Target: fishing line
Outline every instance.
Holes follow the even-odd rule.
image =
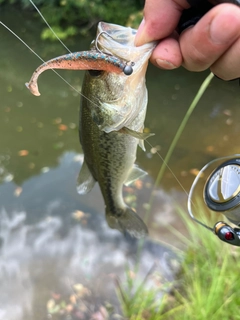
[[[11,33],[22,43],[37,57],[44,63],[46,63],[46,61],[39,56],[26,42],[22,39],[12,30],[1,21],[0,20],[0,24],[4,27]],[[87,97],[75,88],[66,80],[56,71],[52,68],[49,68],[59,77],[70,87],[76,92],[91,103],[95,105],[97,107],[99,107],[96,103],[92,101]],[[162,161],[171,173],[186,195],[188,198],[189,194],[188,193],[179,180],[172,170],[165,161],[158,151],[157,150],[157,154]],[[71,52],[67,47],[59,38],[51,27],[46,20],[40,11],[37,7],[32,1],[33,0],[29,0],[30,2],[34,7],[52,32],[64,47],[65,48],[71,53]],[[150,142],[146,140],[146,141],[152,149],[153,147]]]
[[[42,14],[38,8],[33,2],[34,1],[30,0],[29,1],[34,7],[37,11],[46,24],[52,32],[54,35],[64,47],[65,48],[67,49],[69,53],[72,53],[68,48],[61,40],[54,31],[49,24]],[[168,169],[175,179],[182,189],[188,198],[189,194],[188,193],[179,180],[162,156],[161,156],[159,152],[157,150],[157,154],[162,161]],[[146,141],[152,149],[153,147],[150,142]],[[97,36],[96,43],[97,45],[97,40],[101,33]],[[101,52],[98,48],[96,44],[96,46],[97,50]]]
[[[172,170],[164,159],[158,151],[156,153],[159,157],[170,172],[180,186],[188,198],[189,194],[183,186],[180,181]],[[153,148],[155,147],[147,140],[145,140],[149,145],[152,149]]]
[[[164,164],[166,167],[170,172],[179,185],[180,186],[187,197],[188,201],[190,201],[190,202],[194,207],[195,205],[191,197],[190,198],[190,193],[187,192],[187,191],[182,184],[173,171],[164,159],[159,152],[158,150],[156,153],[161,160]],[[153,148],[155,147],[147,140],[145,140],[150,147]],[[195,218],[194,220],[196,220]]]
[[[4,27],[11,33],[21,42],[36,56],[44,63],[48,63],[38,55],[26,42],[22,39],[12,30],[1,21],[0,20],[0,24]],[[96,103],[92,101],[87,97],[75,88],[66,80],[56,71],[52,68],[50,67],[51,70],[59,77],[69,86],[76,92],[81,96],[97,107],[99,107]]]
[[[29,0],[30,2],[34,7],[37,11],[48,27],[52,32],[57,39],[67,50],[71,55],[72,53],[69,49],[61,40],[54,31],[51,27],[38,8],[33,2],[32,0]],[[130,75],[133,71],[132,66],[134,66],[134,62],[131,62],[131,65],[129,66],[126,65],[123,71],[126,75]],[[98,40],[102,33],[104,33],[108,35],[108,36],[112,38],[107,32],[103,31],[101,33],[100,32],[96,38],[95,43],[97,51],[99,51],[101,54],[102,52],[98,47],[97,42],[98,44]],[[98,108],[99,106],[81,93],[82,92],[77,92],[89,101],[95,106]]]
[[[165,170],[165,168],[169,168],[170,172],[172,171],[167,164],[171,157],[177,143],[191,115],[195,108],[214,76],[211,72],[205,79],[199,89],[188,109],[171,143],[165,158],[163,162],[162,168],[160,169],[156,179],[155,186],[159,183],[162,177]],[[177,178],[172,172],[173,176],[175,176],[175,178],[188,197],[188,201],[192,204],[194,205],[192,198],[188,195],[188,194]],[[160,155],[159,153],[160,158],[162,158]]]
[[[72,53],[68,48],[61,40],[54,31],[47,21],[42,14],[38,8],[33,2],[34,1],[30,0],[29,1],[33,6],[39,14],[44,21],[48,27],[52,32],[54,35],[60,42],[69,53]]]
[[[157,150],[156,152],[158,156],[162,161],[164,165],[162,172],[160,171],[154,186],[155,187],[161,178],[165,168],[169,170],[172,175],[186,195],[188,200],[188,211],[191,218],[199,224],[209,230],[214,232],[221,240],[240,247],[240,228],[232,228],[224,222],[217,222],[213,228],[208,226],[197,219],[195,217],[192,211],[191,205],[195,206],[192,199],[193,191],[198,180],[197,176],[188,194],[180,181],[172,170],[168,165],[168,161],[177,142],[191,114],[199,100],[213,78],[212,72],[205,80],[201,86],[198,92],[188,110],[179,128],[166,156],[166,161]],[[36,10],[53,34],[68,52],[72,53],[68,48],[61,40],[54,31],[49,24],[32,0],[28,0]],[[68,85],[75,91],[94,105],[98,107],[98,105],[85,96],[71,85],[71,84],[52,68],[49,68],[53,71]],[[18,39],[33,53],[42,61],[46,63],[37,53],[33,50],[19,37],[10,29],[0,21],[0,23]],[[101,52],[97,45],[101,32],[97,37],[95,42],[97,51]],[[150,142],[146,141],[151,148],[154,148]],[[209,165],[209,164],[202,169],[198,175],[199,178],[201,172],[203,172],[205,167]],[[153,198],[153,193],[148,203],[150,203]],[[132,73],[132,67],[131,69],[131,73],[128,73],[128,75]]]
[[[156,153],[161,160],[164,165],[169,171],[177,182],[187,197],[188,199],[188,210],[191,218],[204,227],[216,233],[220,239],[226,242],[232,241],[234,239],[235,243],[231,244],[240,246],[240,229],[233,229],[229,226],[223,222],[219,222],[212,228],[208,227],[203,223],[195,218],[193,214],[191,209],[191,205],[195,206],[195,205],[192,199],[192,195],[195,184],[194,184],[189,193],[185,189],[180,181],[172,170],[168,164],[169,159],[181,132],[185,126],[186,123],[197,103],[213,77],[212,72],[205,80],[199,90],[188,110],[186,115],[182,122],[176,135],[170,147],[171,152],[168,153],[165,160],[158,151]],[[47,62],[43,59],[22,39],[12,30],[0,20],[0,24],[19,40],[22,44],[28,48],[36,57],[44,63],[47,64]],[[32,0],[28,0],[32,5],[46,24],[56,38],[62,45],[71,55],[72,52],[68,48],[61,40],[54,31]],[[48,67],[71,88],[81,96],[87,100],[92,104],[98,108],[100,107],[93,101],[79,91],[74,87],[56,71],[52,67]],[[146,141],[151,148],[153,148],[153,146],[150,142]],[[154,187],[155,188],[158,180],[156,180]],[[229,240],[229,234],[233,237]],[[152,200],[152,195],[149,202],[150,204]],[[99,50],[96,43],[97,50]]]

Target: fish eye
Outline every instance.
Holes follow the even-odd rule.
[[[93,77],[97,77],[102,75],[104,71],[102,70],[88,70],[89,74]]]

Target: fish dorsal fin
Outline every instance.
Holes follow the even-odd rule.
[[[146,173],[148,172],[146,172],[138,167],[137,165],[134,165],[125,183],[123,183],[127,186],[129,185],[136,180],[148,174]]]
[[[80,170],[77,181],[77,192],[80,194],[86,194],[91,191],[96,181],[93,177],[85,161],[84,161]]]

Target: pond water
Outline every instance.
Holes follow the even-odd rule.
[[[110,281],[109,275],[115,274],[123,276],[127,260],[132,268],[137,260],[137,242],[107,228],[104,216],[104,206],[98,185],[87,196],[79,196],[76,191],[76,180],[83,158],[81,147],[78,140],[78,123],[79,95],[51,71],[44,73],[40,78],[39,84],[42,95],[36,98],[26,89],[25,84],[41,61],[5,28],[0,25],[0,202],[1,206],[0,319],[31,319],[34,313],[34,319],[43,319],[48,317],[47,306],[61,298],[66,300],[71,297],[74,284],[81,284],[85,285],[86,305],[92,314],[96,314],[105,308],[104,304],[107,300],[116,307],[115,313],[121,313],[114,292],[114,281]],[[214,79],[190,119],[175,149],[169,165],[183,187],[188,191],[198,170],[211,160],[222,156],[239,153],[238,139],[240,132],[239,122],[240,112],[239,104],[240,100],[238,82],[226,82]],[[147,85],[149,93],[148,109],[145,126],[156,134],[148,141],[164,157],[185,114],[200,85],[208,73],[190,73],[183,69],[168,71],[159,70],[150,65],[147,74]],[[168,170],[159,186],[155,189],[153,204],[149,214],[148,224],[150,236],[145,242],[140,260],[140,278],[148,272],[155,261],[158,265],[157,271],[168,280],[174,276],[174,268],[170,271],[169,262],[175,255],[160,240],[172,245],[178,242],[166,227],[170,224],[185,233],[184,226],[177,215],[176,206],[181,205],[186,209],[187,196],[173,175]],[[67,53],[59,42],[40,41],[40,25],[34,18],[35,12],[27,14],[9,7],[3,7],[0,13],[0,20],[14,31],[45,60]],[[148,177],[141,183],[125,189],[126,201],[135,206],[140,216],[144,217],[155,179],[162,164],[160,157],[146,144],[147,152],[138,151],[137,164],[149,173]],[[84,72],[78,71],[58,71],[75,89],[80,90]],[[72,52],[86,50],[92,39],[75,38],[65,42]],[[85,311],[80,308],[71,316],[79,320]],[[67,315],[56,312],[54,316],[58,319]],[[110,286],[103,290],[106,281]],[[149,282],[154,283],[154,276]]]

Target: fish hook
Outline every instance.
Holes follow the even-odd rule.
[[[132,67],[136,64],[133,62],[129,61],[128,60],[123,68],[123,71],[125,75],[131,75],[133,71],[133,68]],[[114,56],[110,54],[102,51],[98,46],[98,42],[99,38],[102,34],[106,34],[108,36],[112,39],[114,40],[112,36],[110,35],[105,31],[101,31],[97,36],[95,41],[95,45],[96,49],[99,53],[107,54],[111,56]],[[130,66],[129,64],[130,62]]]

